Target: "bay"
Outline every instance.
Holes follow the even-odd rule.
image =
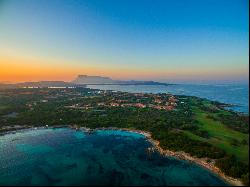
[[[164,157],[157,152],[151,153],[146,152],[148,148],[153,146],[143,135],[132,132],[117,130],[98,130],[93,133],[89,134],[82,131],[77,131],[69,128],[43,129],[38,129],[29,129],[3,135],[0,140],[0,185],[54,185],[52,186],[64,185],[151,185],[155,186],[160,185],[200,185],[204,186],[227,185],[224,181],[214,174],[203,168],[187,161],[180,160],[170,157]]]

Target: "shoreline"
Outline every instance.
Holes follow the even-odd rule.
[[[215,174],[222,179],[227,183],[230,185],[237,186],[244,186],[242,182],[238,179],[233,178],[226,175],[217,167],[216,166],[215,167],[214,162],[207,163],[206,158],[200,158],[194,157],[189,154],[182,151],[173,151],[166,149],[161,148],[160,146],[160,142],[156,140],[153,139],[151,133],[146,131],[139,130],[126,128],[108,127],[101,127],[92,129],[90,128],[84,127],[80,127],[76,125],[59,125],[55,126],[23,126],[22,128],[14,129],[9,129],[5,131],[0,131],[0,136],[11,133],[24,130],[32,129],[34,130],[39,129],[54,128],[52,129],[61,128],[68,128],[78,130],[80,130],[88,133],[93,132],[97,130],[117,130],[131,132],[140,134],[144,136],[147,140],[147,141],[151,143],[153,147],[152,148],[148,148],[148,151],[156,151],[163,156],[176,158],[175,159],[188,161],[206,169],[210,171]],[[213,159],[210,160],[214,161]]]
[[[206,160],[206,158],[200,158],[194,157],[189,154],[182,151],[173,151],[165,149],[162,149],[160,146],[160,142],[156,140],[152,139],[151,134],[149,138],[148,136],[147,139],[151,142],[154,147],[160,154],[164,156],[173,157],[177,159],[182,160],[188,161],[204,168],[210,171],[215,174],[221,178],[226,182],[231,185],[236,186],[244,186],[242,182],[238,179],[233,178],[226,175],[217,167],[215,166],[214,162],[208,163]]]
[[[157,151],[162,155],[167,157],[171,157],[175,158],[179,160],[183,160],[188,161],[204,168],[210,171],[215,174],[229,184],[235,186],[244,186],[242,182],[238,179],[233,178],[225,175],[220,169],[213,164],[213,162],[210,163],[206,162],[206,158],[199,158],[191,156],[189,154],[182,151],[179,151],[177,152],[165,149],[162,149],[160,146],[160,142],[156,140],[153,139],[150,132],[148,132],[140,130],[136,130],[125,128],[107,127],[109,128],[100,128],[90,129],[94,131],[97,130],[118,130],[131,132],[140,134],[144,135],[149,142],[153,145],[153,151]]]

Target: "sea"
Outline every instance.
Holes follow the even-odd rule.
[[[230,107],[225,108],[227,109],[246,114],[249,114],[249,84],[193,84],[189,84],[181,84],[159,85],[88,85],[87,87],[96,89],[107,90],[112,90],[128,92],[135,93],[170,93],[176,95],[181,95],[196,96],[201,98],[205,98],[210,100],[217,101],[224,103],[231,104],[234,106]]]
[[[6,134],[0,137],[0,186],[6,185],[29,186],[59,186],[72,185],[76,186],[81,185],[91,186],[102,185],[121,186],[125,185],[136,186],[150,185],[152,186],[167,185],[216,186],[224,186],[228,185],[222,179],[206,169],[187,161],[177,159],[170,157],[165,157],[156,152],[149,152],[146,150],[153,145],[142,135],[137,133],[119,130],[99,130],[89,133],[68,128],[40,128],[36,129],[28,129]]]

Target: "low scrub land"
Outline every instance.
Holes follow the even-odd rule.
[[[249,116],[237,113],[223,109],[224,104],[195,97],[181,95],[177,96],[169,94],[153,94],[131,93],[111,91],[104,91],[85,88],[68,88],[60,89],[38,88],[20,88],[18,89],[9,89],[0,91],[0,132],[18,129],[31,126],[41,126],[72,125],[92,128],[105,127],[110,127],[127,128],[151,132],[153,138],[159,141],[162,148],[174,151],[183,151],[193,156],[201,158],[206,158],[208,162],[213,162],[226,174],[235,178],[239,178],[246,184],[248,183],[249,133]]]

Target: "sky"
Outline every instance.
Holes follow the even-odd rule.
[[[49,80],[58,80],[69,81],[74,79],[79,74],[108,76],[114,79],[127,80],[152,80],[164,82],[171,81],[199,81],[203,80],[214,81],[247,81],[249,74],[249,1],[244,0],[119,0],[7,0],[0,0],[0,82],[15,82]]]

